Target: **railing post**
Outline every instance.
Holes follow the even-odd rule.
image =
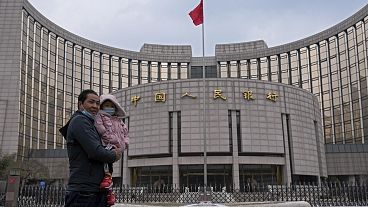
[[[320,191],[319,190],[320,182],[318,182],[317,186],[315,182],[313,186],[314,196],[314,202],[315,206],[317,204],[319,204]]]
[[[342,192],[340,191],[342,191],[341,187],[342,189],[341,183],[337,183],[339,184],[337,186],[335,182],[335,192],[334,190],[336,198],[335,200],[335,204],[337,204],[335,205],[342,204],[342,196],[341,198]]]
[[[293,187],[293,183],[291,182],[289,187],[290,199],[292,202],[293,200],[293,195],[294,191]]]
[[[341,189],[343,191],[342,195],[343,193],[343,203],[341,204],[346,205],[347,203],[347,194],[345,186],[345,182],[344,182]]]
[[[364,205],[368,205],[368,193],[367,186],[368,188],[367,184],[368,185],[367,181],[364,186],[364,190],[362,191],[364,191],[363,195],[365,195],[364,200]]]

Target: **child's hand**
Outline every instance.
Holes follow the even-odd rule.
[[[115,162],[119,160],[122,156],[122,149],[121,148],[117,148],[112,150],[115,152],[116,157]]]
[[[104,148],[110,150],[116,147],[113,146],[115,145],[111,145],[110,143],[108,144],[106,144],[108,145]]]

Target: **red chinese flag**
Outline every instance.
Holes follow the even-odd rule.
[[[203,23],[204,19],[203,14],[203,0],[201,0],[200,4],[194,9],[189,13],[190,16],[193,21],[194,25],[197,26]]]

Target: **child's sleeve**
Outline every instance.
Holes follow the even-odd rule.
[[[122,123],[121,121],[122,129],[123,139],[123,143],[126,143],[124,144],[129,145],[129,140],[128,129],[123,121]]]
[[[106,129],[103,122],[101,114],[98,113],[96,116],[95,121],[95,126],[97,130],[101,137],[105,134],[107,130]]]

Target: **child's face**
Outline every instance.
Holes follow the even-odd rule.
[[[103,102],[102,106],[101,104],[101,109],[110,108],[115,108],[115,105],[112,103],[114,102],[112,102],[108,100],[108,101]]]

